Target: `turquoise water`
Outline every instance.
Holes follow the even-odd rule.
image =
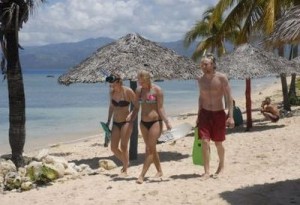
[[[24,80],[26,103],[26,144],[25,148],[40,146],[62,142],[99,134],[102,131],[99,125],[100,121],[106,121],[107,117],[108,99],[108,84],[104,83],[90,84],[75,84],[68,86],[61,85],[57,83],[57,79],[61,73],[56,71],[48,72],[32,72],[34,71],[23,74]],[[192,80],[182,81],[176,79],[171,81],[157,82],[157,84],[162,87],[165,95],[165,108],[168,116],[175,116],[179,114],[183,114],[197,109],[198,93],[198,86],[196,81]],[[8,139],[8,111],[7,81],[0,81],[0,154],[10,151]],[[230,80],[234,99],[245,95],[245,80]],[[252,91],[275,81],[275,78],[264,78],[262,79],[256,79],[252,80]],[[129,82],[124,82],[127,87]],[[55,77],[47,77],[50,74]]]

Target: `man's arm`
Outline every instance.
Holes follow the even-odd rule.
[[[201,78],[199,78],[197,79],[198,83],[199,92],[198,105],[198,116],[196,122],[197,125],[199,122],[200,116],[200,112],[202,108],[202,104],[201,91],[201,85],[200,87],[201,82]]]
[[[224,75],[223,81],[224,91],[224,95],[226,103],[226,104],[228,107],[228,118],[226,122],[227,126],[232,127],[234,127],[233,109],[233,100],[231,92],[231,88],[230,87],[229,82],[226,76]]]

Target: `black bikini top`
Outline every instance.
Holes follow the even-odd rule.
[[[116,107],[125,107],[130,105],[130,102],[125,100],[126,98],[125,90],[124,89],[121,97],[119,101],[117,101],[111,98],[111,103]]]
[[[121,100],[118,102],[113,99],[111,100],[113,101],[111,101],[114,106],[119,107],[125,107],[129,105],[131,103],[125,100]]]

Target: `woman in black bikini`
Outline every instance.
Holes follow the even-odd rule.
[[[133,126],[132,112],[130,112],[130,103],[135,101],[135,94],[131,89],[127,87],[122,85],[122,80],[119,75],[113,74],[106,78],[106,81],[110,83],[111,92],[110,93],[110,99],[107,125],[109,125],[113,116],[112,128],[111,141],[111,149],[115,156],[123,163],[123,167],[121,170],[122,175],[127,176],[127,169],[129,165],[129,160],[128,143],[132,132]],[[120,148],[118,147],[120,143]]]
[[[163,174],[160,163],[159,156],[156,149],[157,139],[161,136],[163,126],[162,121],[166,124],[167,129],[171,129],[171,126],[167,118],[163,105],[163,93],[160,87],[156,85],[151,83],[150,73],[146,71],[140,71],[138,74],[138,80],[139,86],[136,91],[136,99],[141,107],[141,117],[140,128],[146,147],[146,156],[141,174],[139,176],[136,182],[140,184],[143,183],[145,175],[149,168],[153,162],[157,170],[155,177],[161,177]]]

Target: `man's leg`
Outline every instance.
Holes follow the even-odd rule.
[[[215,142],[215,143],[217,150],[219,158],[219,165],[217,170],[215,174],[217,174],[217,175],[221,173],[224,169],[224,165],[225,153],[225,149],[222,143],[223,142]]]
[[[204,164],[204,174],[201,176],[206,179],[209,178],[210,174],[209,166],[210,156],[210,140],[208,139],[202,139],[202,148]]]

